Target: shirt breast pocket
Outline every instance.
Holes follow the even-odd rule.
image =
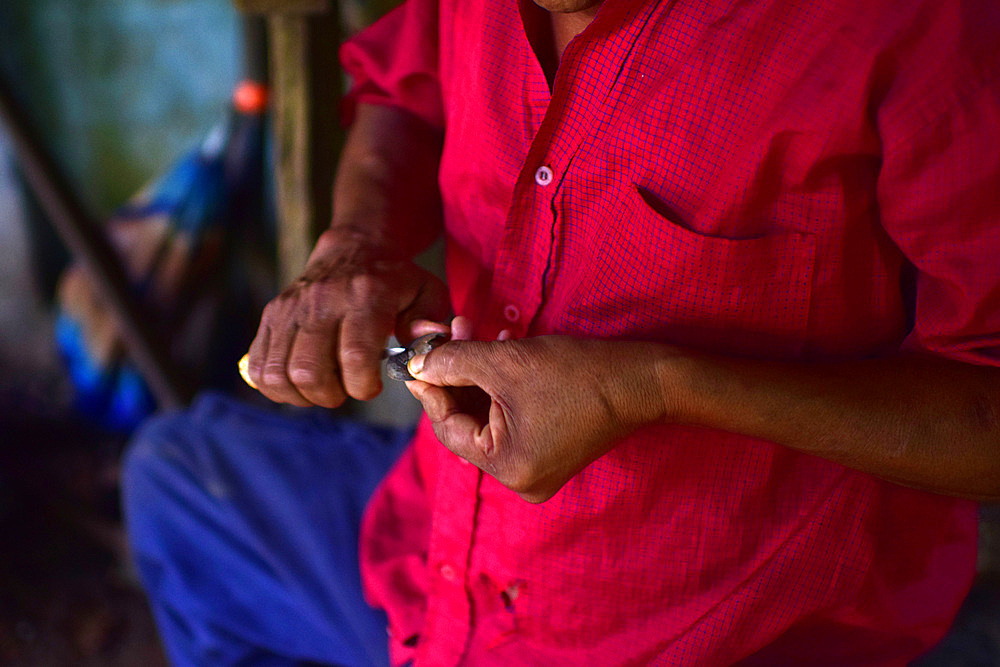
[[[590,247],[588,252],[571,251],[573,240],[567,238],[565,258],[579,257],[559,273],[570,287],[561,303],[561,327],[567,333],[605,338],[654,340],[732,354],[773,358],[794,358],[802,352],[808,327],[811,288],[815,259],[815,238],[808,234],[782,231],[751,238],[734,239],[705,235],[692,231],[651,207],[638,187],[632,186],[624,199],[613,204],[618,211],[581,242]]]

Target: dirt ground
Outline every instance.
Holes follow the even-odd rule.
[[[105,435],[65,414],[56,413],[26,396],[3,392],[0,399],[0,536],[0,664],[13,667],[86,666],[155,667],[166,664],[144,597],[136,585],[128,567],[118,508],[116,459],[123,443],[120,437]]]

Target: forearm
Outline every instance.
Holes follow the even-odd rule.
[[[919,356],[907,356],[845,363],[801,364],[754,361],[691,353],[675,354],[666,352],[658,365],[666,415],[669,420],[726,430],[772,441],[799,451],[826,458],[903,485],[945,494],[984,500],[1000,500],[1000,372],[996,369]]]
[[[441,232],[441,207],[437,176],[441,152],[441,137],[438,132],[410,113],[391,107],[361,104],[350,129],[338,168],[334,186],[333,216],[330,228],[320,237],[315,254],[334,244],[352,243],[365,246],[393,259],[409,258],[427,247]]]

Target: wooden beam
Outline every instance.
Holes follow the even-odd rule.
[[[330,0],[233,0],[233,4],[239,11],[250,14],[267,14],[274,13],[297,14],[318,14],[330,11]]]
[[[329,223],[332,213],[332,187],[336,159],[343,141],[338,111],[342,81],[336,54],[340,39],[339,13],[335,10],[319,14],[273,13],[268,15],[268,26],[274,123],[278,226],[278,255],[279,279],[282,285],[288,284],[300,274],[318,235]]]

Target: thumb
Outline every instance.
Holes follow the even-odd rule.
[[[477,386],[489,390],[483,383],[485,379],[484,364],[489,352],[488,343],[475,341],[450,341],[426,354],[414,356],[408,363],[408,370],[413,377],[429,384],[440,386]]]

